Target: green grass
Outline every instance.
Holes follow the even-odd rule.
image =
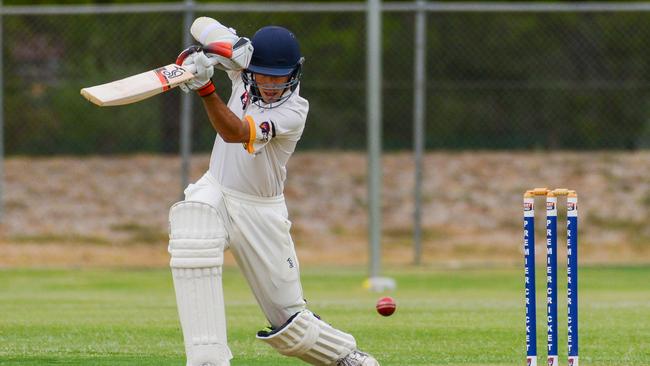
[[[386,272],[398,280],[398,290],[390,294],[398,300],[397,313],[385,319],[374,312],[374,302],[380,295],[362,289],[364,270],[352,268],[303,269],[303,284],[310,308],[332,324],[354,334],[361,348],[374,354],[384,365],[524,365],[524,319],[522,271],[518,268],[495,269],[471,268],[449,270],[433,269],[393,269]],[[0,271],[0,365],[184,365],[184,357],[170,274],[168,270],[11,270]],[[580,343],[581,365],[650,365],[650,267],[583,267],[580,272]],[[231,365],[302,365],[299,361],[278,355],[271,348],[253,337],[266,323],[237,268],[226,268],[225,273],[229,342],[235,357]],[[544,326],[542,297],[543,279],[538,278],[538,326],[539,348],[544,351]],[[566,354],[566,307],[560,307],[560,353]],[[564,355],[560,364],[567,364]]]

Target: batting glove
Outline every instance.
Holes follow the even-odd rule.
[[[231,28],[225,26],[215,19],[207,17],[200,17],[195,20],[191,27],[191,33],[196,40],[203,45],[204,52],[210,57],[215,56],[219,62],[214,67],[227,71],[239,71],[247,68],[250,62],[253,51],[253,47],[251,41],[247,38],[238,36],[235,29]],[[228,45],[231,50],[230,54],[220,52],[224,45]]]
[[[253,47],[251,41],[245,37],[241,37],[232,45],[225,42],[213,42],[203,46],[203,51],[210,57],[214,57],[219,61],[215,66],[217,68],[226,71],[240,71],[247,68],[249,66],[253,52]],[[224,56],[225,52],[220,52],[224,45],[228,45],[230,48],[230,55]]]
[[[180,53],[175,63],[188,68],[195,67],[195,78],[178,86],[185,92],[189,92],[191,90],[195,90],[202,97],[206,96],[214,92],[215,88],[211,78],[213,76],[214,70],[213,63],[203,52],[200,46],[192,46]]]

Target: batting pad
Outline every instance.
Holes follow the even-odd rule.
[[[170,240],[168,249],[171,256],[170,264],[172,272],[180,320],[182,327],[187,358],[187,366],[228,366],[232,355],[227,345],[225,313],[223,296],[221,267],[223,263],[223,253],[226,242],[226,232],[216,209],[205,203],[189,201],[176,203],[170,210]]]
[[[308,310],[303,310],[295,315],[289,322],[282,327],[271,332],[260,331],[256,337],[269,344],[279,352],[284,355],[297,357],[309,364],[327,366],[335,364],[356,349],[356,342],[353,336],[336,329],[321,320]]]

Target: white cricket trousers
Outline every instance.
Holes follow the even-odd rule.
[[[283,196],[269,197],[257,197],[222,187],[210,173],[206,172],[196,183],[188,185],[184,192],[186,200],[206,203],[217,209],[224,224],[227,235],[227,247],[231,250],[257,301],[269,322],[275,327],[283,325],[292,315],[305,309],[306,305],[300,281],[299,265],[290,233],[291,223],[288,219],[288,213]]]

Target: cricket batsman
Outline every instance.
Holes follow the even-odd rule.
[[[287,164],[304,129],[309,107],[308,101],[299,95],[300,83],[304,61],[295,35],[283,27],[269,26],[259,29],[251,40],[237,36],[235,31],[210,18],[202,17],[195,20],[191,28],[192,35],[201,45],[188,48],[179,55],[177,64],[196,67],[196,77],[182,86],[185,91],[193,90],[199,95],[216,134],[208,171],[195,183],[186,187],[184,200],[173,205],[170,210],[170,263],[187,358],[187,366],[229,366],[232,355],[227,344],[222,275],[224,249],[231,250],[270,326],[258,332],[257,337],[284,355],[296,357],[312,365],[361,366],[379,366],[378,362],[371,356],[359,350],[353,336],[329,325],[307,309],[300,280],[299,265],[290,232],[291,225],[283,195]],[[231,96],[226,105],[215,92],[215,86],[211,80],[215,67],[226,71],[232,83]],[[232,48],[232,57],[219,56],[216,50]],[[213,67],[215,56],[220,61]]]

